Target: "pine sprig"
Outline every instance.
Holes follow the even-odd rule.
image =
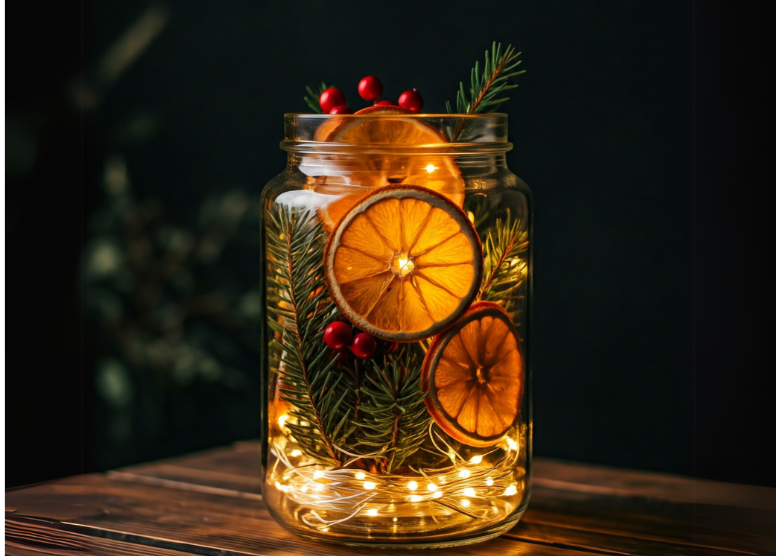
[[[302,450],[309,456],[329,465],[342,465],[343,457],[337,446],[344,446],[355,429],[352,413],[354,388],[350,376],[338,370],[336,360],[323,342],[323,329],[339,315],[329,297],[321,264],[324,248],[324,229],[314,212],[290,209],[282,205],[275,205],[269,214],[271,225],[267,227],[268,277],[269,310],[271,314],[270,326],[281,337],[272,341],[271,349],[275,355],[271,360],[274,370],[280,375],[280,398],[292,406],[286,426]]]
[[[478,300],[497,302],[503,306],[511,313],[517,291],[523,284],[525,277],[526,260],[524,256],[528,249],[528,231],[523,220],[517,219],[513,220],[510,215],[505,219],[497,219],[493,230],[489,232],[483,246],[484,266],[483,278],[478,296]]]
[[[462,81],[459,85],[459,89],[456,95],[456,114],[473,114],[491,112],[497,109],[501,104],[510,99],[502,95],[508,90],[516,88],[518,85],[509,81],[526,70],[516,70],[522,62],[518,59],[521,53],[516,51],[510,44],[503,51],[501,43],[494,42],[491,51],[485,51],[485,62],[481,70],[479,60],[471,71],[471,83],[468,94]],[[456,141],[459,137],[465,126],[463,119],[451,136],[451,141]],[[453,113],[452,107],[449,100],[446,104],[448,113]]]
[[[303,97],[305,102],[311,110],[315,113],[324,113],[320,106],[319,100],[320,96],[328,87],[325,82],[321,82],[320,86],[316,90],[309,86],[306,87],[307,94]]]
[[[378,452],[377,460],[380,472],[389,473],[400,467],[406,458],[415,453],[426,438],[428,426],[431,418],[426,409],[424,401],[425,394],[421,392],[420,385],[421,364],[423,355],[416,345],[406,345],[397,354],[384,357],[382,361],[375,360],[366,374],[361,390],[364,401],[361,407],[362,418],[359,423],[359,448],[365,452]]]

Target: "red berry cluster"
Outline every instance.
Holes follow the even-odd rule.
[[[344,353],[347,348],[357,357],[364,359],[372,357],[377,352],[377,340],[371,335],[364,332],[360,332],[353,335],[353,330],[349,324],[341,321],[336,321],[325,327],[323,339],[327,346],[331,349],[339,353]],[[394,353],[399,345],[394,342],[389,342],[384,345],[383,349],[386,354]]]
[[[380,100],[383,90],[383,86],[380,80],[373,76],[366,76],[359,82],[358,89],[359,94],[364,100],[371,101],[377,106],[397,106],[416,113],[422,109],[423,99],[416,89],[405,91],[399,96],[398,103],[386,99]],[[347,106],[345,95],[339,88],[331,87],[322,92],[319,98],[319,104],[325,114],[353,114],[353,109]]]

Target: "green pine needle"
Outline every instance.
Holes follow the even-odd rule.
[[[321,82],[321,83],[317,90],[315,90],[309,86],[306,87],[307,94],[303,97],[305,102],[311,110],[315,113],[324,113],[320,106],[319,100],[320,96],[325,90],[332,86],[327,86],[325,82]]]
[[[415,344],[405,346],[395,355],[386,356],[380,360],[373,360],[371,368],[366,371],[363,385],[360,390],[364,401],[361,407],[361,415],[358,448],[365,453],[378,453],[377,459],[380,472],[390,473],[399,468],[407,457],[415,453],[426,438],[428,426],[431,418],[427,411],[424,400],[425,394],[421,392],[420,384],[423,353]]]
[[[484,266],[483,278],[478,297],[479,300],[489,301],[499,303],[512,315],[518,292],[524,281],[527,262],[525,258],[528,248],[528,233],[523,220],[516,219],[513,221],[509,215],[506,219],[497,219],[494,229],[489,232],[483,246]]]
[[[522,62],[518,59],[520,55],[510,44],[503,50],[501,43],[494,42],[491,51],[485,51],[485,62],[482,69],[478,60],[471,72],[470,80],[471,84],[467,94],[463,82],[459,83],[459,89],[456,95],[456,104],[457,114],[472,114],[493,112],[509,98],[502,95],[506,92],[519,86],[509,81],[526,71],[516,69]],[[463,120],[452,134],[451,141],[458,140],[465,126]],[[453,113],[452,107],[449,100],[446,104],[448,113]]]
[[[322,264],[325,241],[325,235],[322,224],[314,211],[301,211],[276,204],[269,213],[270,224],[267,228],[268,278],[268,304],[271,328],[280,334],[280,341],[271,341],[271,369],[280,376],[280,398],[292,406],[290,414],[297,422],[285,424],[302,450],[309,456],[325,464],[341,466],[343,462],[343,454],[337,447],[345,446],[355,430],[353,422],[354,387],[352,378],[337,367],[336,359],[323,341],[323,332],[327,325],[338,317],[338,313],[327,292]]]

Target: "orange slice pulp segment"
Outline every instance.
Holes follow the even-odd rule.
[[[425,399],[428,410],[438,425],[453,438],[467,445],[479,447],[490,446],[499,442],[515,422],[520,412],[524,382],[524,369],[516,330],[508,314],[499,305],[489,302],[479,302],[472,305],[463,317],[450,328],[435,338],[425,357],[422,376],[422,390],[429,393]]]
[[[343,315],[358,328],[385,340],[401,342],[416,341],[433,335],[450,325],[466,311],[476,295],[482,274],[482,257],[480,241],[471,223],[462,210],[440,194],[418,186],[387,186],[378,189],[360,201],[341,221],[329,239],[324,256],[327,283],[332,297]]]
[[[463,206],[465,184],[455,163],[451,156],[437,155],[364,154],[350,157],[329,157],[321,160],[317,172],[322,173],[313,179],[313,191],[332,196],[332,201],[319,210],[327,229],[331,231],[346,213],[375,188],[392,184],[418,185],[442,194],[459,207]],[[405,117],[412,112],[398,107],[373,106],[358,111],[355,116],[345,116],[328,121],[319,128],[315,135],[315,141],[338,142],[355,145],[394,146],[413,146],[446,143],[447,139],[441,132],[416,117]],[[358,115],[380,117],[359,118]]]

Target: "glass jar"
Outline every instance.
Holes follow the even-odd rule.
[[[528,338],[530,328],[532,203],[529,188],[505,166],[507,115],[411,115],[388,111],[365,115],[286,115],[283,149],[288,152],[288,166],[262,191],[264,316],[262,466],[264,498],[273,517],[287,529],[308,538],[350,545],[384,547],[425,547],[454,546],[487,540],[508,530],[521,518],[530,497],[532,434]]]

